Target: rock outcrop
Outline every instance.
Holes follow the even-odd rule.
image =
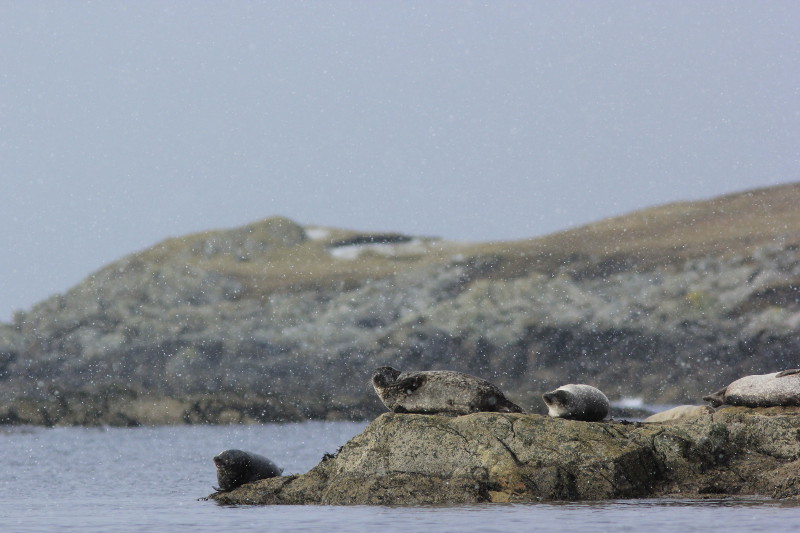
[[[480,413],[457,417],[385,413],[341,448],[335,456],[327,456],[308,473],[263,480],[209,496],[221,504],[261,504],[404,505],[480,503],[485,502],[529,502],[545,500],[587,500],[654,497],[700,498],[734,496],[757,496],[781,498],[800,497],[800,413],[799,408],[728,408],[697,418],[664,423],[578,422],[536,415]]]
[[[239,228],[174,238],[106,266],[69,291],[16,314],[13,324],[0,325],[0,423],[151,423],[155,418],[125,411],[127,403],[189,402],[172,421],[253,420],[252,412],[273,413],[274,419],[375,417],[383,409],[368,383],[373,368],[387,365],[406,370],[455,370],[482,377],[499,386],[510,400],[531,412],[543,412],[541,393],[567,383],[589,383],[603,390],[610,399],[641,397],[647,403],[696,403],[705,395],[742,376],[797,367],[800,340],[800,183],[693,203],[661,206],[534,240],[504,243],[468,244],[385,233],[376,234],[306,226],[278,216]],[[215,410],[191,410],[191,403],[197,395],[235,411],[220,418]]]

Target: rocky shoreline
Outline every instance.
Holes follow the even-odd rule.
[[[580,422],[527,414],[478,413],[456,417],[386,413],[374,420],[366,429],[343,446],[335,455],[326,455],[318,465],[305,474],[271,478],[244,485],[229,492],[214,493],[208,498],[225,505],[315,504],[324,505],[410,505],[593,500],[633,498],[711,498],[755,496],[773,498],[797,498],[800,494],[800,408],[732,408],[701,416],[660,423],[606,422]]]
[[[132,390],[112,388],[89,392],[54,389],[34,396],[24,396],[0,404],[0,425],[71,426],[95,427],[99,426],[128,427],[193,424],[248,424],[298,422],[309,420],[352,421],[367,420],[375,415],[375,411],[362,409],[361,405],[313,403],[251,393],[199,394],[153,395]]]
[[[0,324],[0,424],[94,424],[213,423],[296,420],[306,418],[371,419],[383,411],[368,382],[374,369],[386,365],[405,370],[454,370],[488,379],[527,412],[539,412],[542,393],[570,382],[598,386],[612,401],[637,397],[647,404],[690,404],[741,376],[796,367],[800,344],[800,183],[707,200],[656,207],[533,240],[501,243],[457,243],[438,239],[307,226],[276,216],[246,226],[172,238],[100,269],[75,287],[16,314],[12,324]]]

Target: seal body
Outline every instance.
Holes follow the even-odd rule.
[[[800,369],[793,369],[769,374],[744,376],[718,391],[702,398],[710,403],[714,408],[723,405],[754,407],[791,406],[800,406]]]
[[[646,423],[661,422],[697,417],[713,413],[715,412],[712,407],[705,405],[682,405],[651,415],[642,421]]]
[[[567,384],[543,395],[543,399],[548,408],[548,415],[552,417],[586,421],[601,421],[609,415],[610,404],[605,394],[593,386],[582,384]]]
[[[212,459],[216,467],[219,487],[214,488],[218,491],[230,491],[246,483],[278,476],[284,471],[267,458],[257,454],[240,450],[232,449],[221,452]]]
[[[524,412],[521,408],[507,399],[501,391],[493,384],[480,378],[454,371],[430,371],[402,372],[390,367],[382,367],[375,370],[372,377],[372,384],[377,394],[386,407],[393,412],[402,413],[440,414],[462,415],[479,411],[502,412]]]

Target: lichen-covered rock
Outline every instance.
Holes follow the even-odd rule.
[[[800,409],[781,408],[748,409],[730,408],[705,417],[661,423],[580,422],[525,414],[479,413],[456,417],[388,413],[380,416],[333,457],[329,456],[306,474],[276,478],[248,484],[229,492],[211,494],[211,498],[222,504],[354,504],[409,505],[490,502],[526,502],[546,500],[584,500],[651,497],[693,497],[751,495],[782,498],[800,496]]]
[[[21,403],[47,400],[50,390],[99,396],[107,387],[123,387],[143,396],[236,398],[240,392],[285,398],[313,417],[374,417],[384,410],[368,383],[373,369],[382,366],[428,370],[453,370],[481,377],[499,386],[510,400],[529,412],[543,412],[541,394],[566,383],[591,383],[613,399],[640,396],[646,404],[692,403],[740,377],[795,367],[800,341],[800,183],[706,201],[655,208],[533,240],[503,243],[455,243],[435,239],[304,226],[278,216],[240,227],[172,238],[108,265],[68,291],[15,315],[13,325],[0,325],[0,406],[16,412],[15,423],[39,423],[42,418]],[[51,423],[104,418],[108,413],[88,416],[48,410]]]

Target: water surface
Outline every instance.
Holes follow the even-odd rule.
[[[324,453],[331,453],[364,428],[366,423],[327,422],[245,426],[187,426],[148,428],[0,428],[0,450],[4,465],[0,473],[0,528],[3,532],[50,531],[112,532],[117,531],[212,531],[216,533],[232,531],[431,531],[540,531],[591,527],[593,532],[658,530],[664,532],[709,531],[787,531],[800,527],[800,504],[759,499],[686,501],[657,499],[570,503],[494,504],[444,507],[224,506],[200,499],[211,493],[217,480],[211,458],[222,449],[239,448],[263,454],[285,469],[285,473],[303,473],[318,463]]]

